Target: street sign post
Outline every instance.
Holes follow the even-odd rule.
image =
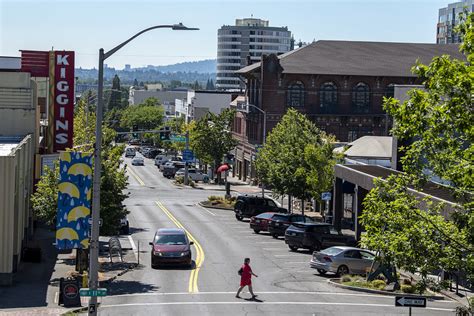
[[[332,197],[332,196],[331,192],[323,192],[321,195],[321,199],[325,201],[330,201]]]
[[[182,151],[182,157],[183,161],[188,162],[192,162],[194,160],[194,156],[193,151],[189,149],[186,149]]]
[[[99,297],[106,296],[107,296],[107,289],[105,288],[89,289],[91,288],[81,288],[80,291],[79,290],[81,296]]]
[[[186,142],[186,137],[182,136],[175,135],[171,135],[170,137],[170,141],[173,142]]]
[[[400,307],[409,307],[409,315],[411,316],[412,314],[411,308],[414,307],[418,307],[425,308],[426,306],[426,299],[425,297],[405,296],[396,296],[395,299],[395,306]]]

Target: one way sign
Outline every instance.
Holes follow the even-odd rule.
[[[422,297],[404,296],[396,296],[395,301],[395,306],[410,307],[426,307],[426,298]]]

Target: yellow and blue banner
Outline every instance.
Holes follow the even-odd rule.
[[[92,175],[92,164],[93,158],[91,153],[71,152],[61,152],[59,166],[60,170],[60,174],[58,194],[58,208],[56,230],[56,246],[58,249],[89,248],[89,219],[91,215]]]

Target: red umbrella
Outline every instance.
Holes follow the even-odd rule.
[[[230,166],[228,164],[224,164],[220,166],[217,170],[218,174],[219,173],[226,171],[230,169]]]

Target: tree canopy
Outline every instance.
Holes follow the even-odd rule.
[[[258,176],[263,182],[272,186],[272,190],[280,195],[288,194],[301,199],[311,196],[319,200],[320,193],[328,190],[332,187],[334,159],[332,152],[332,143],[334,139],[318,129],[315,124],[308,120],[304,115],[294,109],[289,109],[278,124],[267,137],[265,145],[258,151],[255,163]]]
[[[464,40],[460,47],[467,60],[457,60],[447,56],[434,57],[429,65],[417,64],[412,71],[423,80],[424,89],[416,89],[409,92],[409,99],[402,103],[393,98],[385,100],[384,107],[394,119],[393,135],[409,144],[402,149],[404,155],[402,162],[404,173],[390,178],[386,181],[378,180],[376,186],[367,196],[364,203],[364,212],[361,218],[367,232],[362,241],[370,248],[381,252],[381,258],[411,272],[419,272],[425,280],[428,274],[436,270],[463,271],[470,279],[474,281],[474,210],[473,206],[474,178],[474,110],[472,100],[474,85],[473,67],[474,49],[473,15],[469,15],[458,28]],[[409,187],[423,192],[423,185],[429,180],[436,180],[445,184],[445,189],[451,190],[451,197],[457,200],[457,205],[449,208],[442,203],[435,203],[427,199],[421,200],[409,192]],[[452,212],[448,221],[443,215],[447,212]]]
[[[221,163],[223,156],[231,150],[237,145],[237,141],[233,137],[230,129],[233,122],[235,111],[233,110],[227,109],[218,114],[219,115],[209,112],[194,124],[191,134],[191,147],[198,158],[206,163],[212,164],[216,167]]]
[[[130,106],[123,110],[121,117],[120,127],[127,128],[130,130],[149,130],[158,128],[162,123],[164,116],[164,111],[163,107],[159,105],[159,100],[153,97],[145,100],[144,103],[134,106]]]

